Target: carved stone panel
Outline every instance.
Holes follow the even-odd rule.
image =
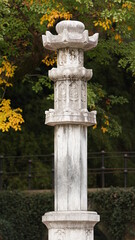
[[[59,81],[55,82],[54,87],[54,106],[56,111],[61,112],[65,111],[68,109],[70,111],[78,110],[87,109],[87,82],[83,80],[69,80],[65,81]]]
[[[65,230],[61,229],[60,229],[56,231],[55,234],[55,239],[58,240],[65,240]]]
[[[78,81],[70,81],[69,86],[69,103],[70,109],[75,110],[79,109],[79,96],[80,98],[79,94]]]
[[[54,108],[57,109],[58,107],[58,82],[55,82],[54,85]]]
[[[61,49],[63,50],[59,50],[58,53],[57,57],[58,65],[59,66],[65,66],[67,62],[67,49]]]
[[[77,62],[78,54],[78,49],[69,49],[69,58],[70,62]]]
[[[81,66],[83,66],[84,61],[84,57],[83,50],[82,49],[78,49],[78,61]]]
[[[83,50],[81,49],[66,48],[64,49],[60,49],[58,53],[58,58],[57,63],[58,67],[68,66],[71,67],[78,67],[83,66],[84,58],[83,54]]]
[[[62,111],[66,108],[67,92],[67,82],[65,81],[61,81],[57,82],[57,83],[55,91],[55,98],[56,106],[56,110],[61,111]]]
[[[81,108],[83,109],[87,108],[87,85],[86,81],[81,81]]]
[[[93,238],[93,234],[91,229],[89,229],[85,231],[86,236],[86,240],[92,240]]]

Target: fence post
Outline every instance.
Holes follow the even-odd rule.
[[[0,189],[1,191],[3,186],[2,182],[3,168],[3,155],[0,155]]]
[[[102,165],[101,169],[102,183],[102,188],[106,187],[105,186],[105,179],[104,172],[105,168],[104,163],[104,157],[105,151],[103,150],[101,151],[102,157]]]
[[[127,159],[128,155],[126,154],[124,154],[124,186],[126,189],[127,185],[127,176],[128,172],[127,167]]]
[[[31,180],[32,176],[31,171],[32,160],[31,159],[27,162],[29,163],[29,167],[28,180],[28,189],[31,190]]]

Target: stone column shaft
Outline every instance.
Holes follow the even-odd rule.
[[[73,210],[87,210],[87,127],[79,125],[60,125],[55,127],[55,212],[60,210],[64,211]]]

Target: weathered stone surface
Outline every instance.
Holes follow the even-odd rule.
[[[49,231],[49,240],[73,240],[77,239],[82,240],[92,240],[94,239],[93,228],[95,224],[99,221],[99,214],[98,216],[96,212],[78,211],[80,212],[74,211],[64,211],[66,212],[61,211],[59,212],[50,212],[45,214],[42,219],[43,222],[47,227]]]
[[[60,112],[60,111],[58,112],[53,109],[49,109],[49,111],[46,111],[46,119],[45,123],[48,125],[53,126],[64,124],[65,125],[70,124],[74,124],[86,126],[91,126],[96,124],[96,111],[94,111],[88,112],[87,109],[75,110],[73,113],[73,110],[66,109]]]
[[[63,210],[64,211],[77,210],[75,211],[83,210],[87,210],[87,128],[79,125],[73,126],[75,125],[61,125],[55,127],[55,211],[59,211]]]
[[[88,37],[88,32],[86,31],[83,23],[76,21],[62,21],[56,25],[56,30],[59,34],[54,37],[51,33],[47,32],[45,37],[43,41],[45,47],[54,50],[58,49],[58,55],[57,68],[52,68],[49,72],[49,76],[52,81],[54,81],[54,110],[52,109],[46,112],[46,124],[52,126],[63,124],[78,124],[86,126],[91,126],[96,124],[96,111],[88,112],[87,107],[87,82],[92,76],[92,69],[86,69],[83,67],[84,61],[84,48],[92,48],[96,46],[98,40],[98,36],[97,34],[91,37]]]
[[[42,36],[43,42],[44,47],[50,50],[54,50],[54,51],[58,49],[70,47],[71,48],[79,48],[85,50],[89,50],[95,47],[97,47],[96,46],[98,42],[98,33],[94,34],[94,35],[89,37],[88,35],[88,31],[87,31],[82,23],[78,21],[71,21],[65,20],[67,21],[63,21],[57,24],[56,29],[56,30],[58,33],[58,35],[53,35],[49,32],[48,31],[45,33],[47,34]]]
[[[90,211],[56,211],[54,212],[49,212],[45,214],[42,218],[42,220],[47,226],[49,230],[52,227],[51,223],[56,223],[55,228],[57,227],[57,222],[59,222],[59,227],[66,224],[68,229],[68,224],[67,226],[68,220],[70,223],[69,225],[71,226],[70,224],[76,222],[80,225],[79,227],[80,229],[81,224],[87,223],[89,224],[82,227],[88,228],[93,227],[98,220],[99,222],[99,216],[96,212]],[[74,225],[71,227],[73,228],[76,226]],[[90,223],[91,221],[91,225]]]
[[[74,81],[79,80],[86,81],[90,80],[92,77],[92,70],[90,69],[85,69],[84,67],[80,67],[76,68],[76,67],[71,67],[71,64],[70,65],[70,69],[68,66],[69,63],[68,62],[66,67],[52,68],[53,69],[49,71],[49,78],[55,82],[58,81],[67,81],[65,80]],[[74,64],[72,64],[72,66],[74,66]]]
[[[96,46],[98,41],[98,34],[89,37],[87,32],[83,23],[76,21],[62,21],[56,25],[56,30],[58,34],[54,36],[48,31],[43,37],[43,43],[45,48],[52,50],[57,50],[57,68],[53,68],[49,72],[49,76],[52,81],[54,81],[54,109],[50,109],[45,112],[46,116],[46,125],[55,126],[55,152],[54,156],[55,160],[54,164],[55,178],[55,212],[48,213],[43,216],[43,223],[49,228],[49,240],[93,240],[93,227],[99,220],[99,215],[94,212],[87,212],[87,127],[96,124],[96,111],[87,112],[87,82],[92,76],[92,69],[84,69],[84,51],[92,48]]]
[[[57,57],[57,67],[61,67],[65,68],[63,67],[69,68],[69,66],[71,70],[73,67],[75,72],[77,68],[82,68],[82,70],[84,69],[83,65],[84,61],[84,53],[82,49],[72,48],[61,48],[63,49],[59,49]],[[79,73],[82,75],[80,71]],[[61,71],[63,71],[62,68]]]
[[[70,33],[74,34],[72,35],[76,34],[80,34],[84,32],[85,28],[84,24],[82,22],[78,21],[70,21],[72,20],[66,21],[67,20],[59,22],[56,26],[56,30],[58,34],[64,33],[62,32],[66,30],[65,29]]]

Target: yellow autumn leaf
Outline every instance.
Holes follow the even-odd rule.
[[[108,131],[107,128],[102,126],[101,129],[103,133],[106,133]]]
[[[97,128],[97,124],[96,123],[93,127],[93,129],[96,129]]]
[[[45,65],[49,66],[53,66],[57,61],[57,57],[55,55],[52,59],[49,55],[46,55],[44,59],[42,61]]]
[[[107,119],[105,122],[105,125],[109,126],[109,121]]]
[[[24,121],[24,119],[23,119],[21,114],[22,110],[20,108],[14,109],[11,108],[11,101],[8,99],[9,100],[3,99],[1,103],[0,104],[0,130],[3,132],[7,131],[11,128],[15,130],[15,131],[20,130],[21,130],[21,125]]]
[[[108,119],[108,116],[106,115],[103,116],[105,117],[103,118]]]
[[[124,2],[126,3],[122,4],[122,8],[128,8],[126,9],[131,10],[132,6],[131,1],[130,3],[128,2]]]
[[[111,28],[112,24],[112,21],[109,19],[105,19],[104,21],[98,20],[99,21],[94,21],[94,26],[98,26],[98,25],[104,29],[106,31]]]
[[[116,34],[114,38],[115,38],[115,40],[119,42],[119,45],[122,41],[122,39],[120,34]]]
[[[60,18],[61,19],[63,18],[67,20],[70,20],[72,16],[72,14],[69,14],[71,13],[65,11],[65,10],[62,6],[61,4],[58,4],[56,8],[57,9],[51,9],[53,10],[48,9],[46,14],[45,14],[41,17],[40,22],[41,26],[46,20],[48,22],[47,27],[52,27],[54,24],[56,20],[56,19]]]
[[[0,71],[0,85],[5,85],[6,87],[10,87],[13,85],[11,84],[13,83],[9,82],[9,78],[12,78],[14,75],[14,71],[15,73],[16,66],[15,66],[11,63],[9,62],[6,56],[3,56],[3,60],[1,64]]]
[[[128,26],[128,31],[131,31],[132,29],[132,27]]]
[[[94,26],[98,26],[98,22],[95,21],[94,24]]]

